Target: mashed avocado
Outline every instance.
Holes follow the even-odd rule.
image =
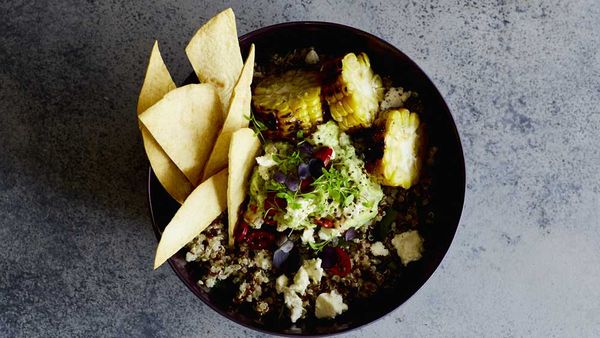
[[[382,188],[366,173],[363,162],[357,155],[348,135],[340,131],[336,123],[331,121],[318,127],[316,131],[304,140],[316,149],[320,147],[328,147],[333,149],[330,165],[324,169],[319,177],[312,177],[308,189],[292,191],[284,184],[279,182],[273,177],[277,173],[293,178],[297,173],[297,167],[308,160],[298,149],[299,145],[282,142],[270,142],[265,144],[265,154],[257,159],[257,165],[250,181],[250,204],[256,206],[256,210],[250,218],[253,226],[258,227],[262,224],[265,213],[265,201],[270,193],[286,201],[286,206],[277,211],[274,219],[277,223],[277,230],[293,229],[298,230],[316,227],[316,220],[323,219],[333,220],[340,231],[350,228],[359,228],[366,224],[377,215],[378,205],[383,196]]]

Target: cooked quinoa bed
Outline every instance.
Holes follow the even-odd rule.
[[[418,123],[422,105],[417,94],[392,85],[392,81],[373,72],[366,54],[324,57],[309,49],[301,49],[283,57],[276,56],[265,66],[258,66],[255,75],[252,124],[262,140],[263,150],[257,158],[240,222],[237,227],[235,247],[228,247],[227,217],[224,213],[187,246],[188,269],[198,276],[198,284],[211,296],[225,299],[233,307],[257,313],[258,322],[270,318],[295,322],[315,318],[321,320],[332,319],[352,309],[355,302],[402,283],[403,271],[418,262],[427,251],[426,234],[433,230],[434,212],[432,169],[435,163],[436,147],[425,143],[423,135],[425,127]],[[347,72],[343,71],[351,66],[360,68]]]

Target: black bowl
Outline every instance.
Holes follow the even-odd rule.
[[[194,294],[210,307],[225,317],[247,327],[264,332],[283,335],[324,335],[338,333],[360,327],[384,316],[402,304],[426,282],[441,262],[451,243],[459,223],[465,192],[465,170],[462,149],[458,133],[450,112],[441,95],[429,78],[410,58],[390,44],[375,36],[353,28],[337,24],[320,22],[292,22],[266,27],[240,37],[240,44],[244,57],[251,43],[256,44],[256,59],[259,64],[275,53],[286,53],[296,48],[313,47],[320,53],[331,55],[342,55],[348,52],[366,52],[369,56],[374,70],[380,74],[389,75],[396,85],[400,85],[409,90],[417,91],[424,104],[422,118],[427,126],[429,143],[439,148],[434,174],[437,183],[433,198],[436,203],[434,225],[422,234],[425,238],[425,250],[423,258],[419,262],[413,263],[404,271],[403,282],[394,289],[382,291],[375,296],[359,303],[351,303],[347,312],[331,321],[302,321],[295,325],[283,320],[260,320],[245,308],[232,306],[228,295],[234,290],[225,290],[209,294],[203,291],[196,283],[200,277],[193,265],[186,263],[183,249],[168,261],[175,272]],[[154,229],[157,239],[180,206],[162,187],[150,168],[148,185],[149,203]],[[196,76],[191,76],[188,82],[193,82]]]

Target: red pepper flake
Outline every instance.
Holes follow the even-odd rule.
[[[235,239],[238,243],[239,242],[243,241],[246,237],[250,229],[249,225],[244,221],[243,221],[238,224],[238,225],[235,230]]]
[[[315,222],[318,225],[325,228],[332,228],[334,227],[334,223],[333,220],[329,219],[321,218],[320,219],[316,219]]]
[[[317,150],[313,153],[313,157],[321,160],[326,167],[330,164],[331,157],[333,154],[333,149],[329,147],[322,147]]]
[[[300,185],[300,191],[303,193],[309,192],[311,189],[311,184],[315,181],[311,178],[306,178],[308,179],[301,180]]]
[[[343,277],[347,275],[351,272],[352,266],[351,260],[349,256],[342,248],[336,247],[335,251],[337,259],[336,260],[336,264],[328,270],[330,272],[335,275],[339,275],[339,276]]]

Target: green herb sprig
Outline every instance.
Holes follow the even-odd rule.
[[[312,185],[315,190],[326,193],[337,203],[343,206],[349,205],[355,198],[359,197],[359,188],[349,180],[347,176],[334,166],[329,169],[323,168],[322,175],[313,182]]]
[[[244,115],[245,118],[249,121],[251,125],[253,130],[255,131],[255,135],[260,139],[261,143],[263,143],[264,144],[266,140],[262,132],[268,129],[266,125],[262,122],[256,119],[253,113],[249,115]]]
[[[309,247],[315,251],[317,253],[318,253],[324,249],[331,241],[332,240],[325,240],[327,241],[315,242],[310,242],[308,243]]]

